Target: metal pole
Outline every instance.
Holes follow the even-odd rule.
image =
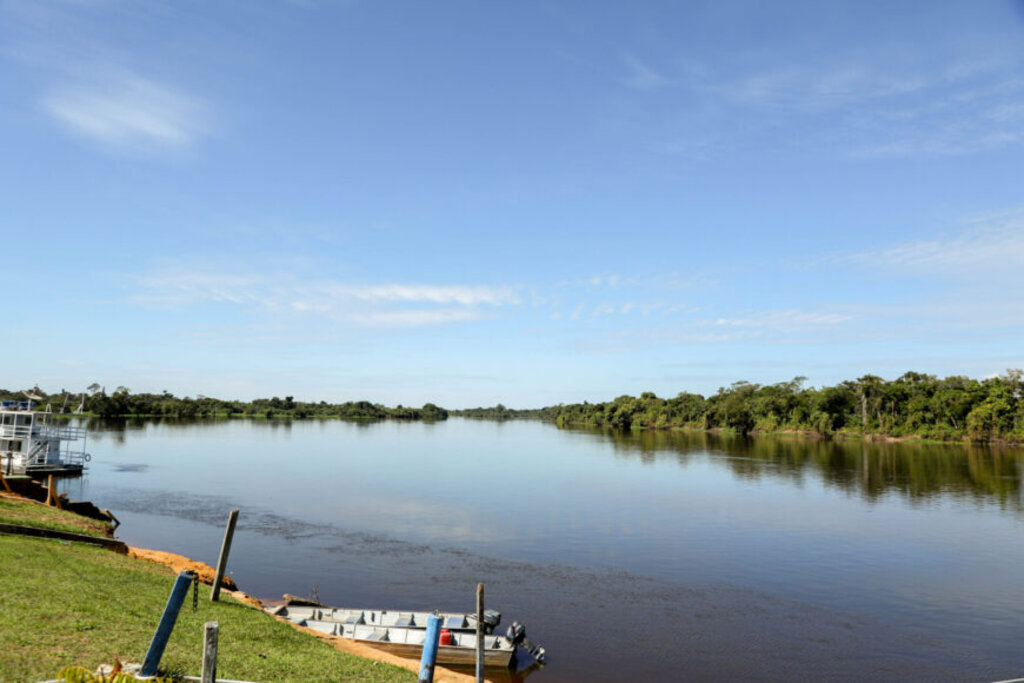
[[[476,683],[484,683],[484,583],[478,583],[476,595],[476,617],[477,621],[476,630]]]
[[[441,619],[436,615],[429,615],[426,629],[421,660],[421,666],[418,679],[419,683],[432,683],[433,679],[439,640]]]
[[[231,509],[221,548],[211,593],[211,601],[217,601],[219,596],[221,582],[224,576],[234,532],[239,513],[239,509]]]
[[[204,628],[204,638],[203,659],[201,679],[202,683],[216,683],[217,650],[219,630],[219,623],[215,621],[210,622],[206,622]]]
[[[162,616],[147,653],[140,673],[144,676],[154,676],[169,638],[173,630],[180,609],[187,595],[189,587],[193,580],[193,572],[181,572],[176,579]]]

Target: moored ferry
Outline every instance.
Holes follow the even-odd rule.
[[[6,475],[42,475],[77,476],[81,474],[90,457],[85,451],[86,428],[63,423],[64,416],[54,414],[48,405],[45,410],[36,410],[35,401],[3,400],[0,404],[0,470]]]

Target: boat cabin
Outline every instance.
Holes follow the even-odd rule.
[[[73,475],[80,474],[90,457],[84,452],[86,432],[85,428],[61,422],[48,407],[44,410],[36,410],[34,401],[5,400],[0,403],[0,470],[5,474],[40,474]]]

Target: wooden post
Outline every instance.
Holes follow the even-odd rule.
[[[154,676],[167,643],[176,622],[178,614],[193,581],[193,572],[181,572],[177,577],[161,618],[146,655],[141,671],[141,676]]]
[[[436,615],[429,615],[428,620],[423,647],[421,661],[421,666],[418,679],[419,683],[432,683],[433,679],[439,640],[441,619]]]
[[[219,622],[214,621],[205,623],[202,672],[201,677],[202,683],[216,683],[217,650],[219,630]]]
[[[61,505],[58,497],[55,491],[53,474],[48,475],[48,491],[46,504],[50,506],[54,506],[59,509],[63,509]]]
[[[476,617],[477,621],[476,630],[476,683],[484,683],[484,583],[478,583],[476,595]]]
[[[217,601],[219,596],[221,582],[224,576],[234,532],[239,513],[239,509],[235,508],[229,513],[229,517],[219,557],[211,593],[211,601]]]
[[[0,472],[0,482],[5,490],[9,493],[13,493],[12,489],[11,489],[9,484],[1,471]]]

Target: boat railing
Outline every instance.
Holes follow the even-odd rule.
[[[0,425],[0,438],[27,438],[33,435],[33,425]]]
[[[86,434],[87,430],[83,427],[67,425],[44,424],[42,425],[37,425],[37,435],[46,438],[57,438],[63,441],[82,439]]]
[[[75,440],[83,438],[87,431],[84,427],[65,425],[42,424],[33,425],[0,425],[0,438],[11,439],[36,437],[48,439]]]
[[[39,464],[45,462],[48,449],[48,444],[44,441],[40,441],[35,444],[27,456],[27,462],[30,464]]]

